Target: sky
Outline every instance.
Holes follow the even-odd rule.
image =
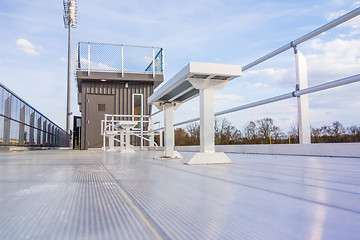
[[[72,29],[72,68],[74,64],[74,47],[78,41],[114,43],[163,47],[165,52],[165,82],[184,67],[190,61],[208,62],[245,65],[346,13],[360,6],[360,1],[335,0],[305,1],[223,0],[179,0],[156,1],[134,0],[130,1],[98,0],[78,1],[77,27]],[[0,52],[0,81],[27,102],[60,126],[65,129],[66,109],[67,57],[67,31],[63,23],[63,2],[39,0],[0,0],[0,21],[1,25]],[[309,86],[359,74],[360,64],[360,16],[352,20],[297,46],[307,59]],[[296,83],[294,51],[290,50],[266,62],[244,72],[242,76],[231,81],[224,90],[215,92],[215,112],[293,91]],[[310,119],[312,127],[319,127],[339,120],[345,126],[360,125],[360,82],[310,95]],[[297,122],[296,98],[225,115],[231,123],[241,130],[250,121],[270,116],[285,133]],[[175,123],[199,116],[199,100],[195,98],[181,106],[175,113]],[[81,115],[78,110],[76,81],[72,73],[71,86],[71,111],[75,115]],[[163,120],[160,113],[155,119]]]

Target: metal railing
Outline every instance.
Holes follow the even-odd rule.
[[[70,138],[68,134],[61,128],[23,100],[10,90],[0,83],[0,146],[19,146],[42,147],[68,147]]]
[[[296,89],[295,91],[287,93],[277,96],[265,99],[251,103],[236,107],[224,110],[214,113],[215,116],[219,116],[233,112],[239,111],[275,102],[281,101],[287,99],[321,91],[332,88],[349,84],[360,81],[360,74],[329,82],[315,86],[307,88],[301,89],[302,90]],[[360,8],[356,8],[356,9],[328,23],[301,37],[296,39],[285,45],[256,60],[249,63],[243,66],[242,70],[245,71],[250,69],[255,66],[272,58],[276,56],[281,53],[293,48],[296,53],[298,45],[314,37],[347,21],[359,15],[360,15]],[[179,122],[174,124],[174,126],[179,126],[190,123],[195,122],[200,120],[200,117],[195,118]],[[164,126],[156,129],[152,129],[154,131],[164,130]],[[150,115],[153,116],[163,111],[159,110]]]
[[[136,127],[132,128],[130,132],[131,135],[136,137],[140,139],[140,146],[142,149],[144,145],[144,141],[149,143],[149,146],[153,146],[158,145],[154,140],[154,136],[159,136],[160,140],[160,146],[162,146],[162,131],[158,131],[154,132],[152,130],[156,124],[160,124],[160,122],[156,122],[156,123],[152,120],[150,116],[146,115],[125,115],[105,114],[104,116],[105,120],[101,120],[101,134],[103,137],[103,149],[106,150],[105,143],[105,137],[108,137],[108,135],[112,135],[119,136],[124,133],[125,130],[120,128],[121,122],[127,122],[132,121],[137,123]],[[121,145],[126,143],[115,138],[114,140],[120,143]]]
[[[93,72],[108,72],[125,73],[132,73],[151,74],[155,75],[164,73],[164,53],[163,48],[157,47],[138,46],[132,45],[85,42],[78,42],[75,51],[75,71],[87,71],[89,76]]]

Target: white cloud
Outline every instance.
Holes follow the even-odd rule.
[[[64,57],[60,57],[59,60],[64,63],[67,63],[67,59]]]
[[[352,7],[356,8],[359,7],[360,7],[360,1],[355,1],[354,3],[353,1]]]
[[[36,50],[40,48],[41,47],[37,47],[27,40],[22,38],[16,40],[16,45],[18,50],[24,52],[29,55],[39,55],[39,52]]]
[[[215,111],[217,111],[227,109],[232,107],[239,106],[244,99],[244,97],[231,94],[215,94],[214,99],[214,105]]]
[[[360,22],[360,17],[356,17],[340,25],[339,27],[350,27],[352,30],[349,34],[345,35],[344,34],[340,35],[341,37],[352,36],[356,34],[359,34]],[[325,17],[325,18],[327,21],[331,21],[349,12],[349,11],[343,9],[338,11],[333,12],[329,12]],[[354,6],[357,7],[359,7],[360,6],[360,2],[354,2]]]
[[[357,74],[359,73],[360,63],[360,40],[350,40],[336,39],[328,42],[318,39],[313,39],[303,46],[305,50],[311,50],[311,54],[305,54],[308,64],[308,70],[309,76],[317,82],[320,79],[334,80],[339,77],[345,77]]]
[[[245,82],[246,86],[251,89],[261,88],[265,88],[269,87],[268,85],[263,83],[264,82],[259,82],[253,83],[249,82]]]
[[[286,76],[289,70],[287,69],[282,69],[268,68],[264,68],[266,69],[255,70],[251,70],[244,73],[244,77],[249,76],[261,76],[267,78],[278,80],[284,78],[282,77]]]
[[[107,71],[118,71],[122,69],[115,68],[108,65],[102,63],[98,63],[96,62],[90,61],[90,69],[104,70]],[[82,67],[82,68],[87,69],[88,65],[88,61],[89,62],[87,58],[81,57],[80,59],[80,63]]]

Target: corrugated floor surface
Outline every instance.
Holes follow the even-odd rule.
[[[155,152],[144,151],[126,155],[114,152],[58,150],[19,152],[0,153],[0,239],[313,239],[360,239],[360,158],[337,158],[264,155],[228,154],[234,164],[229,165],[213,165],[189,166],[185,164],[195,153],[183,153],[185,159],[169,160],[153,160]]]

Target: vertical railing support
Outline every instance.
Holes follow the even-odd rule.
[[[299,134],[299,144],[310,144],[311,142],[310,124],[309,115],[309,100],[308,95],[302,95],[297,97],[298,114]],[[300,90],[304,89],[308,87],[307,70],[307,64],[306,59],[299,50],[298,50],[295,45],[294,49],[295,53],[296,67],[296,77],[297,85],[296,90]]]
[[[9,145],[10,143],[10,135],[11,119],[10,121],[11,115],[11,108],[12,96],[10,96],[5,100],[5,104],[4,115],[5,115],[4,122],[3,141],[4,145]]]
[[[30,115],[30,122],[29,137],[29,146],[33,146],[34,144],[34,133],[35,117],[35,112],[32,112]]]
[[[154,131],[153,133],[154,125],[154,120],[151,118],[149,118],[149,127],[148,132],[150,132],[150,142],[149,146],[152,147],[154,147],[155,146],[154,141]]]
[[[123,46],[121,46],[121,67],[122,65],[121,69],[121,73],[122,79],[124,76],[124,55],[123,57],[124,53],[123,50]]]
[[[90,43],[88,43],[88,76],[90,76],[91,61],[90,58]]]
[[[41,144],[41,134],[42,124],[42,120],[40,116],[37,121],[37,128],[38,126],[37,135],[37,145],[40,146]]]
[[[24,141],[25,125],[24,126],[25,120],[25,105],[20,108],[20,115],[19,132],[19,144],[20,146],[24,145]]]
[[[155,77],[155,51],[153,47],[152,50],[152,56],[153,54],[152,59],[152,73],[154,79]]]

